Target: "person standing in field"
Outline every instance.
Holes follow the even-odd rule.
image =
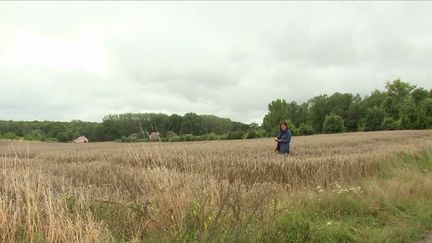
[[[279,131],[276,137],[275,136],[275,140],[277,143],[276,151],[281,154],[289,154],[290,150],[291,132],[289,128],[288,130],[288,126],[286,122],[281,122],[279,126]]]

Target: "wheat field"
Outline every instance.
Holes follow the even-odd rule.
[[[198,241],[208,241],[224,232],[226,226],[235,232],[253,231],[255,227],[264,227],[273,220],[276,213],[273,207],[279,201],[301,192],[330,187],[334,185],[351,185],[363,178],[373,176],[382,162],[392,159],[402,153],[413,153],[432,149],[432,130],[422,131],[405,131],[354,133],[293,137],[290,156],[274,154],[275,142],[271,139],[170,143],[112,143],[67,144],[15,141],[0,141],[1,166],[0,183],[0,242],[30,241],[37,242],[83,242],[152,241],[181,242],[191,237]]]

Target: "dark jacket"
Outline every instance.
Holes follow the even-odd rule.
[[[284,130],[286,131],[279,131],[277,135],[277,138],[280,140],[277,145],[276,151],[277,151],[280,153],[288,153],[289,155],[290,149],[291,133],[292,132],[288,129]]]

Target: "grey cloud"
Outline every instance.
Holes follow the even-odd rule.
[[[432,4],[423,2],[371,3],[308,2],[304,3],[280,2],[158,2],[26,3],[0,3],[0,38],[0,119],[40,119],[65,120],[78,119],[100,121],[105,114],[127,112],[159,112],[183,114],[187,112],[216,115],[246,122],[254,121],[261,122],[270,101],[279,98],[302,102],[316,95],[335,92],[358,92],[364,96],[376,88],[382,89],[386,80],[400,78],[430,89],[432,76],[429,65],[432,60],[432,37],[430,33]],[[62,59],[62,55],[49,55],[52,51],[64,46],[78,48],[72,52],[66,49],[62,60],[49,60],[14,50],[15,45],[31,45],[31,40],[22,37],[34,35],[60,45],[52,50],[48,46],[36,53],[42,53]],[[69,55],[76,59],[68,63]],[[25,63],[30,59],[37,63]]]

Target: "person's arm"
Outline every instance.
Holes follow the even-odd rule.
[[[281,141],[280,140],[280,132],[281,134],[280,130],[276,135],[275,140],[277,142]]]
[[[289,143],[291,139],[291,134],[289,131],[283,135],[278,141],[281,142],[285,142]]]

